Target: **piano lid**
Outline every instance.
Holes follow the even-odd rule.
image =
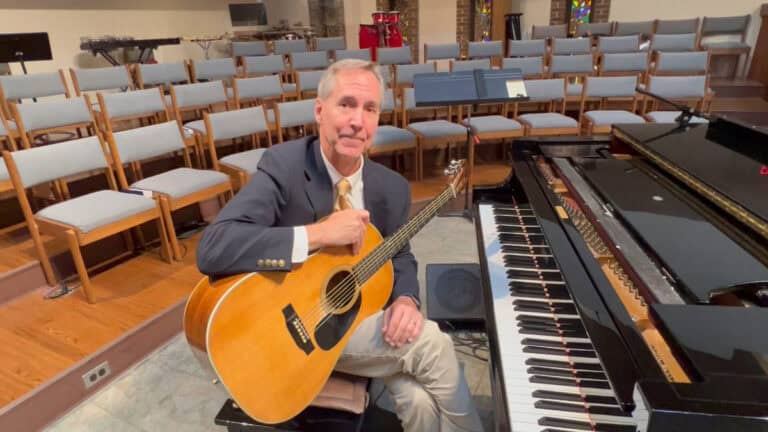
[[[768,240],[768,136],[755,130],[745,131],[742,126],[720,119],[714,124],[698,124],[683,128],[673,124],[618,125],[614,134],[662,168],[761,234]],[[727,133],[728,129],[737,132]]]
[[[644,242],[694,301],[707,304],[712,296],[753,284],[768,283],[768,268],[673,193],[627,161],[612,159],[581,159],[577,164],[587,179],[614,209],[629,228]]]

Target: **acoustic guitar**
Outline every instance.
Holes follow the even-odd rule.
[[[449,201],[465,188],[464,161],[453,162],[446,172],[452,178],[447,188],[393,235],[384,240],[374,225],[368,224],[360,252],[353,256],[349,246],[323,248],[289,272],[263,272],[234,275],[211,282],[207,276],[199,282],[190,296],[184,314],[184,330],[188,342],[199,358],[205,357],[220,381],[241,409],[253,419],[270,425],[293,418],[310,404],[324,386],[350,336],[362,321],[381,310],[390,298],[394,280],[392,257]]]

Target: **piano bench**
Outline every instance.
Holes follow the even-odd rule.
[[[254,432],[259,431],[282,432],[317,432],[324,431],[357,432],[361,430],[368,401],[367,390],[369,379],[334,373],[330,378],[312,404],[294,418],[282,423],[271,425],[264,424],[252,419],[236,405],[232,399],[228,399],[224,404],[215,419],[214,424],[227,427],[228,432]]]

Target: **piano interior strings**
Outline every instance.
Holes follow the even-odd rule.
[[[609,139],[525,138],[512,144],[512,173],[501,186],[474,189],[476,221],[490,345],[492,380],[499,430],[528,431],[768,431],[768,339],[761,334],[768,324],[765,298],[768,287],[768,177],[758,175],[763,164],[765,135],[739,130],[743,126],[717,118],[712,124],[681,128],[676,125],[621,125]],[[744,136],[756,141],[753,146],[745,144]]]

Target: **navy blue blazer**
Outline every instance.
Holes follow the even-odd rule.
[[[333,211],[333,186],[321,155],[320,142],[316,137],[308,137],[273,146],[264,153],[257,170],[250,180],[220,212],[215,220],[204,232],[197,246],[197,265],[203,274],[215,277],[257,271],[290,271],[292,267],[293,227],[314,223]],[[401,175],[372,160],[366,160],[362,171],[364,203],[370,214],[370,222],[387,238],[407,222],[411,203],[409,184]],[[407,245],[392,258],[395,279],[391,300],[403,295],[410,295],[419,298],[416,261]]]

